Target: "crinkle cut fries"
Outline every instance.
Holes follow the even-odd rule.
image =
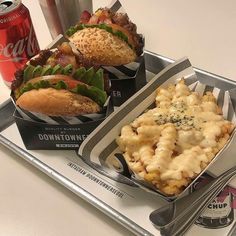
[[[166,88],[161,88],[157,89],[156,102],[156,107],[147,111],[134,120],[131,124],[126,125],[122,127],[120,136],[117,138],[117,142],[131,171],[140,178],[150,183],[163,193],[170,196],[179,194],[211,161],[228,140],[234,128],[234,124],[223,118],[221,108],[217,105],[216,100],[212,93],[208,92],[202,96],[196,92],[192,92],[185,83],[183,78],[175,85],[171,84]]]

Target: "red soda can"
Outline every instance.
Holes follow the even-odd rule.
[[[30,58],[35,55],[40,51],[39,46],[32,23],[30,16],[29,10],[22,4],[21,0],[0,0],[0,73],[5,83],[9,86],[14,79],[14,74],[16,70],[21,69]]]

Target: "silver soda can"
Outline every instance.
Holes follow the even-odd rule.
[[[59,34],[64,34],[67,29],[71,26],[75,25],[79,20],[81,13],[85,10],[92,12],[92,0],[39,0],[40,5],[45,18],[51,35],[53,39]]]

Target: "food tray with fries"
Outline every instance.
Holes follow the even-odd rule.
[[[184,195],[191,194],[199,180],[206,177],[202,172],[207,172],[211,177],[218,176],[224,165],[225,170],[236,162],[232,157],[234,153],[233,149],[235,138],[231,135],[235,120],[235,103],[233,93],[231,94],[232,89],[236,88],[236,82],[198,69],[193,69],[188,59],[185,58],[175,63],[168,58],[145,51],[145,64],[150,82],[127,101],[113,113],[87,138],[78,151],[70,150],[27,150],[23,143],[13,117],[14,107],[10,100],[0,106],[0,116],[4,117],[0,122],[0,143],[67,188],[137,235],[160,235],[159,230],[153,225],[149,219],[150,214],[155,210]],[[122,148],[125,144],[117,141],[122,127],[129,124],[145,111],[155,109],[153,103],[156,98],[155,90],[160,86],[164,86],[167,81],[172,83],[181,78],[185,78],[185,83],[201,97],[207,91],[212,93],[216,99],[208,95],[204,98],[208,104],[207,109],[212,105],[217,117],[223,125],[220,129],[222,139],[226,137],[222,145],[212,155],[203,157],[208,159],[193,176],[180,176],[186,178],[189,182],[172,194],[166,194],[166,188],[163,194],[163,188],[158,188],[161,184],[154,178],[150,183],[151,176],[145,177],[129,164],[130,157],[123,151],[115,154],[116,159],[108,159],[117,147],[117,142]],[[191,228],[186,235],[233,235],[235,219],[234,202],[234,189],[236,185],[233,180],[227,189],[222,193],[226,194],[215,199],[210,208],[206,210]],[[114,123],[114,117],[118,118],[123,122]],[[120,124],[119,131],[115,131],[116,124]],[[104,145],[97,145],[97,138]],[[178,87],[185,86],[180,80]],[[184,92],[190,93],[186,85]],[[122,157],[126,156],[127,165]],[[157,170],[154,176],[159,176]],[[140,104],[136,107],[137,99]],[[105,136],[104,132],[111,135]],[[218,110],[219,106],[223,110]],[[189,173],[189,169],[184,171]]]

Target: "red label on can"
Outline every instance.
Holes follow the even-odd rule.
[[[20,6],[4,15],[0,15],[0,35],[1,33],[0,42],[0,72],[3,79],[6,84],[10,85],[14,78],[14,74],[16,70],[21,69],[30,58],[35,55],[39,52],[39,47],[38,43],[31,20],[30,15],[28,9],[24,5],[20,3]]]

